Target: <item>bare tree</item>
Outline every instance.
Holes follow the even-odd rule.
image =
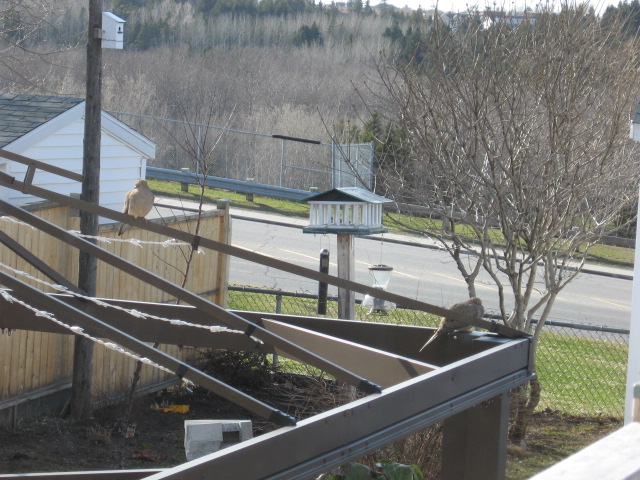
[[[173,105],[183,116],[183,121],[169,125],[159,124],[165,135],[176,147],[176,153],[182,157],[181,164],[187,164],[192,172],[197,173],[195,178],[198,188],[198,206],[193,234],[198,237],[201,228],[207,178],[215,165],[216,148],[224,135],[225,129],[206,128],[219,114],[220,103],[215,85],[214,79],[199,72],[184,70],[194,74],[176,83],[170,82],[164,87],[166,96],[173,99]],[[180,247],[184,261],[183,265],[167,265],[178,270],[182,277],[180,286],[185,289],[189,279],[194,256],[198,251],[197,246]],[[133,374],[128,396],[128,406],[122,419],[122,426],[126,428],[131,415],[135,391],[139,382],[143,362],[137,361]],[[158,348],[159,343],[154,343],[152,348]]]
[[[63,13],[68,5],[68,0],[3,0],[0,4],[0,79],[4,90],[20,89],[21,91],[38,89],[42,91],[52,91],[51,86],[46,83],[48,73],[57,68],[56,62],[51,58],[53,54],[78,45],[82,37],[77,35],[66,36],[66,45],[51,40],[51,32],[59,30],[57,23],[63,19]],[[36,63],[39,68],[33,68]]]
[[[454,260],[467,285],[470,297],[476,296],[476,278],[481,269],[489,273],[498,289],[499,311],[505,324],[534,334],[534,345],[560,291],[579,274],[591,246],[602,236],[621,210],[636,200],[639,171],[635,147],[629,139],[629,119],[640,96],[638,41],[624,38],[619,24],[604,25],[583,5],[564,5],[559,14],[544,9],[519,25],[507,16],[472,16],[453,31],[436,21],[423,40],[424,61],[402,63],[387,55],[378,65],[372,89],[382,87],[387,101],[386,119],[402,127],[403,136],[396,140],[408,154],[383,157],[378,182],[388,196],[402,202],[421,205],[429,215],[404,225],[439,240]],[[532,411],[539,398],[539,384],[531,384],[529,403],[522,411]],[[512,431],[512,439],[522,440],[523,428]]]

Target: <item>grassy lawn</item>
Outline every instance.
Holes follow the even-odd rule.
[[[232,207],[258,211],[264,213],[269,213],[287,216],[308,217],[309,213],[309,208],[307,204],[293,202],[271,198],[254,196],[254,201],[247,200],[246,194],[222,190],[206,188],[204,193],[206,202],[214,203],[220,199],[228,199]],[[179,183],[158,181],[149,180],[149,186],[155,194],[170,197],[179,197],[191,201],[198,201],[200,197],[200,191],[198,186],[190,185],[188,193],[182,191]]]
[[[583,337],[546,331],[541,335],[537,358],[537,369],[542,388],[542,395],[540,407],[548,407],[571,415],[602,416],[622,417],[624,404],[628,355],[628,346],[624,343]]]

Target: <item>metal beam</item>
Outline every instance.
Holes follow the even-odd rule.
[[[264,318],[263,323],[265,328],[289,339],[300,345],[361,375],[375,382],[384,388],[388,388],[401,382],[435,370],[434,366],[408,358],[396,356],[384,351],[372,348],[368,346],[347,341],[309,330]],[[277,354],[286,356],[287,354],[276,349]]]
[[[72,472],[36,473],[4,474],[0,474],[0,480],[16,479],[39,480],[63,480],[67,479],[72,480],[138,480],[146,478],[150,475],[163,471],[161,469],[136,469],[132,470],[116,470],[94,471]]]
[[[385,388],[433,370],[434,366],[359,344],[265,318],[263,322],[266,329],[334,362],[363,377],[368,378]],[[150,318],[140,318],[118,309],[106,307],[65,295],[55,295],[58,299],[143,342],[157,343],[267,353],[276,353],[296,359],[295,357],[270,345],[255,341],[240,332],[213,332],[206,329],[181,325],[174,325],[166,321]],[[69,330],[40,316],[18,303],[12,303],[0,296],[0,311],[4,312],[0,319],[0,327],[5,328],[40,331],[64,334],[72,334]],[[185,320],[179,313],[185,313],[194,308],[171,309],[167,318]],[[144,314],[144,305],[136,305],[135,309]],[[190,322],[198,322],[197,317]]]
[[[211,331],[201,328],[188,328],[165,321],[152,318],[141,318],[118,309],[104,307],[90,301],[84,301],[77,298],[65,295],[54,295],[54,297],[82,311],[143,342],[211,348],[220,348],[265,353],[273,353],[274,349],[270,345],[254,340],[238,331]],[[62,334],[73,334],[69,330],[42,317],[36,316],[34,312],[17,303],[12,303],[0,296],[0,310],[3,314],[0,318],[0,328],[35,331]],[[189,306],[189,310],[181,309],[172,310],[163,318],[185,320],[179,314],[183,312],[197,312],[194,308]],[[130,308],[143,312],[139,304]],[[199,319],[195,316],[188,322],[196,323]],[[100,300],[105,303],[109,300]]]
[[[530,380],[533,376],[528,370],[529,340],[512,340],[492,349],[384,390],[381,394],[367,397],[299,422],[296,427],[284,428],[151,476],[146,480],[185,480],[209,478],[216,472],[224,472],[224,477],[248,480],[287,480],[306,479],[369,453],[473,406],[502,394],[506,391]]]
[[[499,395],[487,401],[449,417],[444,421],[441,478],[445,479],[468,480],[504,480],[506,472],[509,412],[509,398],[508,391],[504,391]]]

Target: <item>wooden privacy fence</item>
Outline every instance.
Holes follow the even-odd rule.
[[[38,391],[49,393],[69,386],[71,380],[74,336],[34,331],[3,329],[0,334],[0,409],[16,405],[20,398],[28,398]],[[48,285],[60,283],[48,278],[5,245],[12,240],[29,251],[36,253],[40,260],[73,284],[77,285],[78,263],[78,250],[36,229],[5,216],[0,219],[3,243],[0,243],[0,262],[18,271],[14,274],[22,280],[47,292],[56,291]],[[178,285],[182,285],[192,245],[172,241],[156,233],[131,227],[121,237],[117,236],[117,224],[101,226],[99,245],[109,251]],[[105,401],[128,391],[136,364],[135,360],[97,343],[94,351],[93,380],[93,395],[95,400]],[[205,253],[194,253],[188,269],[186,288],[221,306],[227,305],[228,256],[208,249]],[[97,276],[97,297],[152,302],[175,302],[174,298],[160,290],[111,266],[99,261]],[[228,203],[221,203],[216,210],[203,212],[199,228],[199,236],[225,243],[229,243],[230,229]],[[79,216],[69,207],[43,202],[29,208],[38,216],[67,230],[79,231]],[[173,376],[144,364],[138,386],[143,387],[159,383]],[[154,220],[191,233],[195,233],[198,217],[193,215]],[[161,344],[160,349],[177,358],[185,360],[194,354],[193,349]],[[47,283],[47,285],[23,275],[20,271]],[[72,324],[72,319],[64,319]]]

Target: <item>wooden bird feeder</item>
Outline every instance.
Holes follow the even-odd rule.
[[[315,194],[301,200],[309,204],[310,208],[309,226],[303,228],[303,233],[323,234],[332,233],[337,235],[337,244],[338,254],[337,258],[338,272],[338,277],[352,281],[355,277],[353,246],[353,236],[386,233],[388,229],[382,225],[382,204],[391,202],[391,200],[357,187],[345,187],[332,189],[321,193]],[[338,317],[344,319],[353,319],[355,315],[355,293],[349,290],[338,288]]]
[[[391,200],[357,187],[345,187],[343,188],[335,188],[321,193],[315,194],[302,200],[310,205],[310,211],[309,226],[303,229],[303,233],[327,233],[357,235],[365,235],[383,233],[388,231],[382,224],[382,204],[391,202]]]

